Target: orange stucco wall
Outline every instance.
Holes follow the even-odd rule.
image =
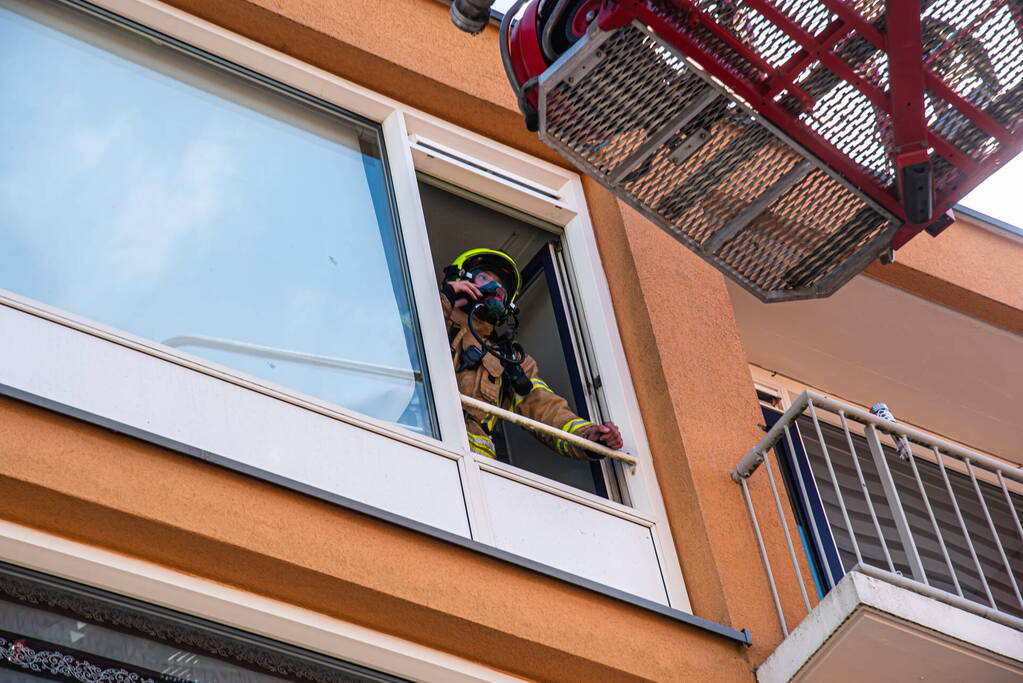
[[[866,271],[870,276],[1018,334],[1023,334],[1023,246],[1020,240],[979,225],[973,218],[961,217],[935,239],[925,234],[916,237],[896,253],[896,262],[890,265],[873,264]]]
[[[695,614],[754,631],[754,645],[747,654],[754,665],[764,660],[782,638],[741,489],[728,477],[737,462],[763,434],[756,427],[762,420],[727,292],[721,274],[587,178],[585,185],[603,262],[610,282],[619,329],[648,431],[653,458]],[[789,575],[787,558],[772,556],[787,616],[796,622],[805,614],[795,579]],[[784,547],[783,533],[776,515],[761,520],[767,545],[776,551]],[[763,511],[772,503],[766,479],[759,477],[749,481],[754,504]]]

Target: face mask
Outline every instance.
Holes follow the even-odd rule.
[[[489,323],[498,323],[504,316],[506,309],[505,299],[506,293],[503,287],[497,281],[492,281],[480,287],[481,296],[477,301],[476,315]]]

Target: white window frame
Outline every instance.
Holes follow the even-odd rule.
[[[649,528],[671,608],[692,612],[621,340],[579,175],[431,116],[155,0],[90,0],[94,5],[380,124],[421,332],[441,437],[439,441],[249,376],[173,348],[1,291],[0,303],[262,393],[456,461],[461,476],[472,538],[488,545],[493,537],[480,477],[489,472]],[[609,413],[622,428],[626,450],[636,458],[639,465],[625,476],[631,506],[626,506],[473,453],[469,447],[437,291],[437,283],[418,188],[417,169],[562,228],[562,246],[578,299],[575,303],[600,375]]]

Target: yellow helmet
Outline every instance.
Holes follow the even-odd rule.
[[[454,260],[449,268],[459,273],[458,277],[465,277],[460,274],[478,270],[489,270],[499,277],[509,294],[508,303],[514,303],[521,287],[521,276],[515,261],[506,253],[496,250],[484,248],[475,248],[462,253]]]

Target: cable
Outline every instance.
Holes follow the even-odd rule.
[[[541,44],[544,56],[552,63],[560,56],[556,52],[552,42],[552,38],[551,33],[558,24],[561,19],[566,7],[573,0],[559,0],[551,13],[543,29]]]
[[[513,17],[527,0],[516,0],[515,4],[505,13],[502,19],[500,27],[500,48],[504,69],[508,80],[520,103],[523,98],[522,91],[518,84],[511,65],[508,42],[509,31]]]
[[[477,303],[472,307],[468,313],[468,326],[471,333],[484,351],[496,357],[504,364],[519,365],[525,360],[525,353],[523,347],[517,342],[506,342],[507,350],[514,354],[517,353],[518,357],[510,357],[504,354],[505,349],[501,349],[487,343],[479,334],[476,330],[473,321],[476,311],[484,305],[481,303]],[[517,330],[518,324],[517,316],[513,313],[509,314],[515,318],[515,324],[511,327]]]

